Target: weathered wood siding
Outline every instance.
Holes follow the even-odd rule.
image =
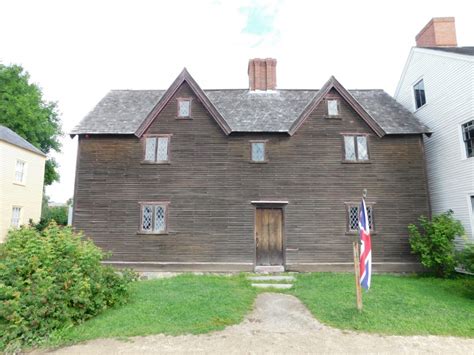
[[[341,101],[341,119],[324,119],[326,109],[322,103],[293,137],[283,134],[233,134],[226,136],[197,100],[193,99],[192,120],[176,120],[176,98],[173,98],[150,128],[148,134],[171,134],[171,163],[159,165],[141,164],[143,152],[140,140],[133,136],[80,136],[74,223],[75,228],[82,230],[100,246],[113,252],[112,260],[131,262],[158,262],[162,263],[209,262],[253,264],[255,260],[254,226],[255,208],[250,202],[257,200],[288,200],[284,212],[284,239],[286,264],[290,268],[316,263],[350,263],[352,259],[351,235],[346,234],[346,202],[358,202],[363,188],[368,188],[368,201],[374,203],[376,231],[372,241],[374,262],[413,262],[407,239],[407,225],[415,221],[419,215],[428,213],[421,136],[386,136],[380,139],[370,129],[345,103]],[[139,201],[169,201],[169,235],[139,235]],[[369,133],[370,164],[342,164],[342,132]],[[250,140],[266,139],[268,164],[250,164]],[[193,96],[189,88],[183,84],[175,97]]]

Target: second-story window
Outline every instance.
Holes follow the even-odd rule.
[[[426,103],[426,99],[425,92],[424,83],[423,79],[419,81],[412,87],[414,88],[415,104],[415,108],[417,109],[425,105]]]
[[[265,141],[254,141],[252,142],[251,143],[251,161],[254,162],[261,163],[266,162]]]
[[[19,183],[24,184],[25,180],[26,170],[26,164],[24,161],[18,160],[16,161],[15,172],[15,182]]]
[[[462,125],[462,131],[463,139],[466,151],[466,157],[469,158],[474,157],[474,120],[472,120]]]
[[[145,139],[145,147],[144,160],[145,162],[160,163],[168,163],[170,160],[170,141],[171,135],[158,135],[156,136],[147,136]]]
[[[361,162],[368,161],[369,159],[368,149],[367,136],[363,135],[344,135],[344,160],[351,162]]]
[[[178,115],[177,113],[178,118],[191,118],[191,99],[189,98],[180,98],[177,101],[178,108],[177,106]]]
[[[334,99],[330,99],[328,100],[327,101],[327,108],[328,116],[331,117],[339,116],[339,105],[338,100]]]

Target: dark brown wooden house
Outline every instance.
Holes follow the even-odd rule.
[[[157,270],[203,270],[222,271],[251,270],[260,265],[282,266],[287,270],[350,270],[352,263],[351,243],[357,229],[358,206],[363,188],[367,189],[375,271],[394,271],[413,270],[417,265],[408,245],[407,225],[429,213],[422,135],[429,130],[383,90],[347,90],[332,76],[320,90],[276,90],[276,61],[272,59],[254,59],[249,62],[250,89],[202,90],[185,68],[167,91],[111,91],[70,134],[79,136],[73,225],[95,241],[97,245],[114,253],[109,262],[115,265]]]

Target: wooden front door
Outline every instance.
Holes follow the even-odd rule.
[[[283,265],[283,212],[281,208],[256,208],[256,229],[255,233],[256,241],[256,265]]]

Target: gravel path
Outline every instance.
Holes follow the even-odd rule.
[[[426,336],[384,336],[343,331],[323,325],[313,318],[309,311],[297,298],[287,295],[271,293],[264,293],[258,296],[254,309],[241,324],[228,327],[225,330],[204,335],[194,335],[172,336],[158,335],[132,338],[126,342],[113,339],[101,339],[56,350],[53,354],[86,354],[90,355],[121,354],[196,353],[227,354],[324,353],[413,353],[474,354],[474,339],[467,339],[452,337]]]

